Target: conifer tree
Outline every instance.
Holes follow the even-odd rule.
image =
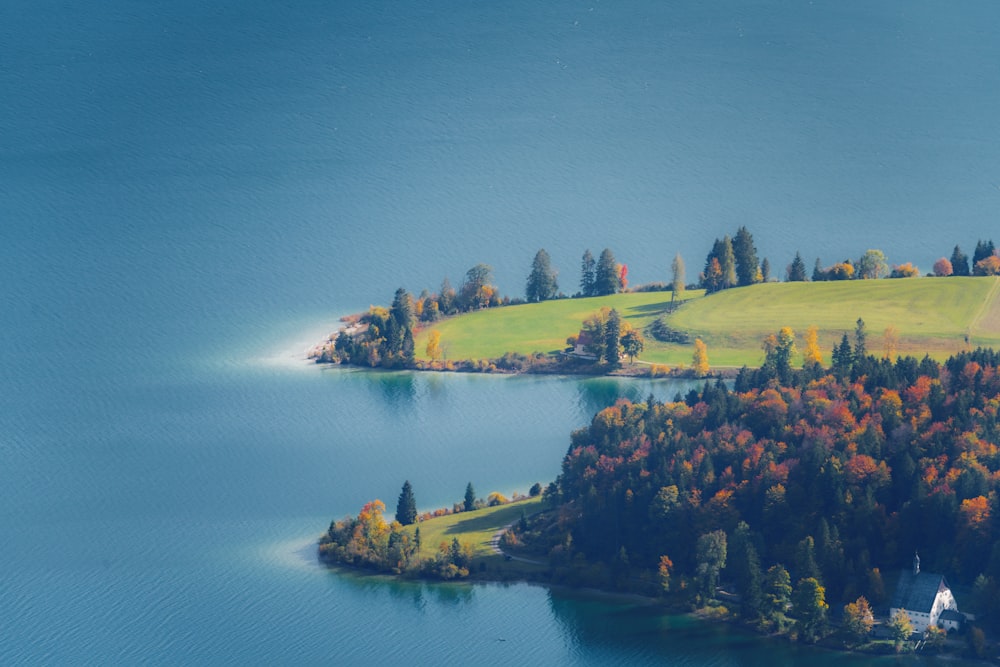
[[[552,268],[550,257],[544,249],[540,249],[533,260],[532,269],[527,280],[526,291],[526,297],[528,302],[538,302],[554,298],[558,291],[558,286],[555,272]]]
[[[410,481],[406,480],[402,488],[398,501],[395,516],[396,521],[405,526],[415,523],[417,518],[417,511],[415,499]]]
[[[606,247],[602,252],[597,263],[595,274],[594,293],[599,296],[615,294],[620,290],[620,271],[616,263],[613,252]]]
[[[758,282],[758,262],[756,250],[752,236],[745,226],[741,226],[738,230],[735,237],[731,243],[734,256],[734,267],[736,282],[739,286],[747,286]]]
[[[611,309],[605,328],[605,351],[604,356],[607,363],[610,368],[616,368],[620,366],[621,343],[621,329],[622,325],[620,316],[616,309]]]
[[[471,482],[469,482],[465,491],[463,507],[464,511],[471,511],[475,509],[476,494],[473,486]]]
[[[800,253],[797,251],[795,257],[788,270],[787,280],[790,282],[804,282],[807,280],[806,269]]]
[[[580,289],[581,287],[581,296],[586,297],[595,296],[595,284],[596,262],[591,252],[588,248],[584,254],[582,260]]]
[[[958,245],[956,245],[951,256],[950,260],[953,272],[952,275],[959,276],[966,276],[970,275],[970,268],[967,255],[963,253]]]

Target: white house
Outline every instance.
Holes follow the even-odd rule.
[[[964,617],[959,613],[955,599],[943,575],[921,572],[919,555],[914,555],[912,570],[904,570],[901,574],[890,608],[890,617],[894,616],[900,609],[905,610],[911,621],[914,632],[923,633],[930,626],[937,626],[946,629],[957,629]]]

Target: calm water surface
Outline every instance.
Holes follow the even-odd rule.
[[[693,276],[712,239],[745,223],[778,270],[799,250],[828,263],[874,246],[926,270],[937,257],[991,235],[1000,201],[1000,44],[993,33],[1000,5],[984,0],[947,8],[932,2],[520,2],[493,3],[163,2],[11,0],[0,6],[0,516],[0,664],[487,663],[736,665],[871,662],[792,647],[658,613],[655,608],[527,586],[435,586],[352,577],[316,566],[312,543],[329,522],[377,496],[390,505],[408,478],[423,509],[452,504],[471,479],[480,493],[521,491],[555,477],[571,431],[619,396],[670,398],[684,386],[657,382],[366,373],[308,366],[301,354],[344,314],[387,301],[397,286],[435,288],[446,274],[455,283],[477,261],[493,264],[502,292],[519,294],[535,250],[548,248],[567,292],[574,290],[581,251],[611,246],[638,282],[665,279],[671,256],[680,250]]]

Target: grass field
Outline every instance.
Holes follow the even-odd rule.
[[[758,366],[763,361],[762,340],[785,325],[794,328],[799,341],[810,324],[819,327],[820,344],[828,364],[830,351],[844,333],[852,334],[858,317],[865,319],[869,351],[878,355],[884,350],[884,332],[889,325],[896,329],[899,341],[897,352],[941,359],[965,348],[980,346],[1000,346],[1000,278],[966,278],[956,277],[813,283],[772,283],[728,290],[706,297],[700,292],[688,292],[689,302],[665,319],[670,326],[705,340],[712,367]],[[416,340],[417,356],[422,357],[430,329],[438,329],[447,360],[497,358],[509,351],[526,354],[563,350],[566,338],[578,332],[583,319],[605,305],[615,308],[635,327],[644,330],[653,320],[664,315],[671,296],[669,291],[543,302],[476,312],[442,321],[418,333]],[[656,342],[647,334],[641,362],[686,366],[691,363],[692,346]]]
[[[436,554],[441,543],[450,543],[455,538],[472,546],[474,562],[473,567],[474,572],[479,561],[485,561],[490,572],[506,571],[512,575],[520,573],[525,574],[546,568],[518,561],[507,562],[490,548],[490,541],[496,532],[519,520],[522,511],[529,516],[542,510],[542,500],[540,496],[495,507],[437,517],[419,523],[421,534],[420,558],[431,558]],[[416,529],[412,525],[408,530]]]

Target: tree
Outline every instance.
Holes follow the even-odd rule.
[[[605,347],[604,358],[609,367],[616,368],[620,365],[621,349],[621,336],[622,322],[619,314],[616,309],[612,309],[609,314],[607,323],[605,329]]]
[[[995,255],[990,255],[975,263],[973,273],[973,275],[980,276],[991,276],[1000,275],[1000,258]]]
[[[745,226],[741,226],[738,230],[735,237],[731,243],[733,252],[736,281],[739,286],[747,286],[759,282],[758,277],[759,263],[752,236]]]
[[[899,333],[895,326],[889,325],[885,330],[883,336],[883,345],[884,349],[882,357],[891,361],[896,357],[899,344]]]
[[[620,272],[613,253],[610,249],[605,248],[602,252],[598,260],[595,272],[595,279],[594,288],[595,294],[601,296],[615,294],[620,290]]]
[[[889,277],[892,278],[911,278],[919,276],[919,269],[909,262],[899,265],[894,265]]]
[[[682,300],[686,286],[685,285],[685,264],[679,252],[677,253],[671,264],[672,280],[672,296],[671,303]]]
[[[550,257],[544,249],[540,249],[536,254],[532,264],[532,269],[527,280],[526,291],[526,297],[528,302],[538,302],[554,298],[558,291],[557,274],[551,267]]]
[[[634,363],[634,358],[644,350],[644,338],[639,330],[629,327],[628,331],[621,337],[621,347],[625,355],[629,357],[630,363]]]
[[[764,607],[762,584],[762,573],[760,567],[759,557],[748,525],[745,521],[741,521],[734,530],[729,543],[727,572],[730,571],[741,599],[741,613],[746,621],[755,618],[762,614]]]
[[[441,357],[441,349],[440,345],[441,337],[440,331],[435,329],[430,332],[425,350],[426,355],[433,361],[435,361]]]
[[[811,280],[815,282],[820,281],[824,281],[828,279],[826,273],[823,271],[820,260],[818,257],[815,262]]]
[[[491,284],[492,278],[492,266],[480,263],[468,270],[466,277],[458,296],[459,306],[464,310],[470,310],[488,307],[496,293],[496,288]]]
[[[794,331],[789,327],[782,327],[777,335],[771,334],[764,340],[763,347],[765,354],[764,367],[776,377],[780,378],[784,382],[789,378],[791,369],[791,358],[795,354]]]
[[[713,598],[718,580],[719,573],[726,563],[727,549],[727,541],[725,532],[720,529],[701,535],[698,539],[696,549],[697,573],[702,594],[706,599]]]
[[[958,245],[956,245],[951,256],[950,261],[953,271],[952,275],[959,276],[966,276],[970,275],[970,269],[967,255],[963,253]]]
[[[596,295],[595,287],[596,275],[596,262],[591,252],[588,248],[584,254],[582,259],[581,280],[580,285],[582,297],[591,297]]]
[[[600,360],[605,357],[607,349],[606,339],[607,325],[611,310],[605,305],[583,321],[580,335],[577,341],[583,346],[587,353]]]
[[[804,337],[804,343],[805,347],[804,351],[803,368],[808,369],[822,367],[823,361],[823,357],[818,342],[818,327],[812,324],[807,330]]]
[[[706,263],[703,278],[703,285],[708,293],[712,293],[735,286],[737,282],[734,251],[731,238],[727,235],[721,240],[716,237],[712,249],[706,259]]]
[[[864,253],[855,266],[855,274],[858,279],[876,279],[884,277],[888,272],[888,266],[885,254],[881,250],[875,249],[869,249]]]
[[[708,374],[710,368],[708,359],[707,348],[704,342],[698,337],[694,343],[694,351],[692,365],[692,370],[697,377],[703,377]]]
[[[669,592],[670,588],[670,579],[674,565],[671,559],[666,555],[662,555],[659,560],[658,572],[658,576],[661,588],[664,593]]]
[[[844,610],[844,625],[846,630],[854,637],[856,641],[862,641],[871,631],[874,625],[874,616],[870,605],[868,601],[864,596],[860,596],[855,602],[845,605]]]
[[[722,251],[719,257],[720,266],[722,273],[723,289],[727,289],[737,285],[736,266],[736,262],[732,242],[730,237],[727,234],[722,241]]]
[[[862,318],[859,317],[856,323],[855,333],[854,356],[854,360],[861,360],[865,358],[867,354],[866,347],[866,337],[865,324]]]
[[[793,260],[787,271],[787,282],[803,282],[807,281],[806,268],[802,259],[801,254],[797,251]]]
[[[936,277],[944,277],[951,276],[954,272],[953,266],[951,261],[944,257],[940,257],[933,265],[933,272]]]
[[[773,622],[778,621],[783,617],[789,603],[792,591],[791,579],[788,572],[781,564],[770,567],[765,575],[764,594],[764,602],[767,618]]]
[[[837,376],[843,378],[849,374],[854,360],[854,355],[847,334],[844,333],[839,345],[835,346],[832,352],[832,369]]]
[[[474,488],[471,482],[468,482],[465,492],[463,507],[464,511],[471,511],[475,509],[476,496]]]
[[[825,600],[825,590],[815,578],[809,577],[800,580],[793,595],[792,600],[793,613],[797,619],[797,626],[800,638],[809,643],[813,643],[822,636],[825,629],[828,606]]]
[[[897,651],[902,647],[903,642],[909,639],[913,632],[912,622],[907,613],[904,609],[899,609],[891,618],[887,626],[891,636],[895,643]]]
[[[457,296],[456,292],[451,285],[447,277],[445,277],[442,282],[438,299],[439,307],[440,312],[444,315],[451,315],[455,313],[457,308]]]
[[[765,257],[762,261],[760,267],[759,274],[759,278],[758,282],[768,282],[771,277],[771,266],[769,260]]]
[[[529,497],[536,497],[542,494],[542,487],[540,483],[536,482],[530,487],[529,492]]]
[[[395,516],[396,521],[405,526],[415,523],[417,518],[417,511],[415,499],[410,482],[406,480],[402,488],[397,504]]]
[[[994,254],[995,252],[995,248],[992,240],[986,241],[979,240],[973,255],[972,264],[974,266],[984,259]]]

